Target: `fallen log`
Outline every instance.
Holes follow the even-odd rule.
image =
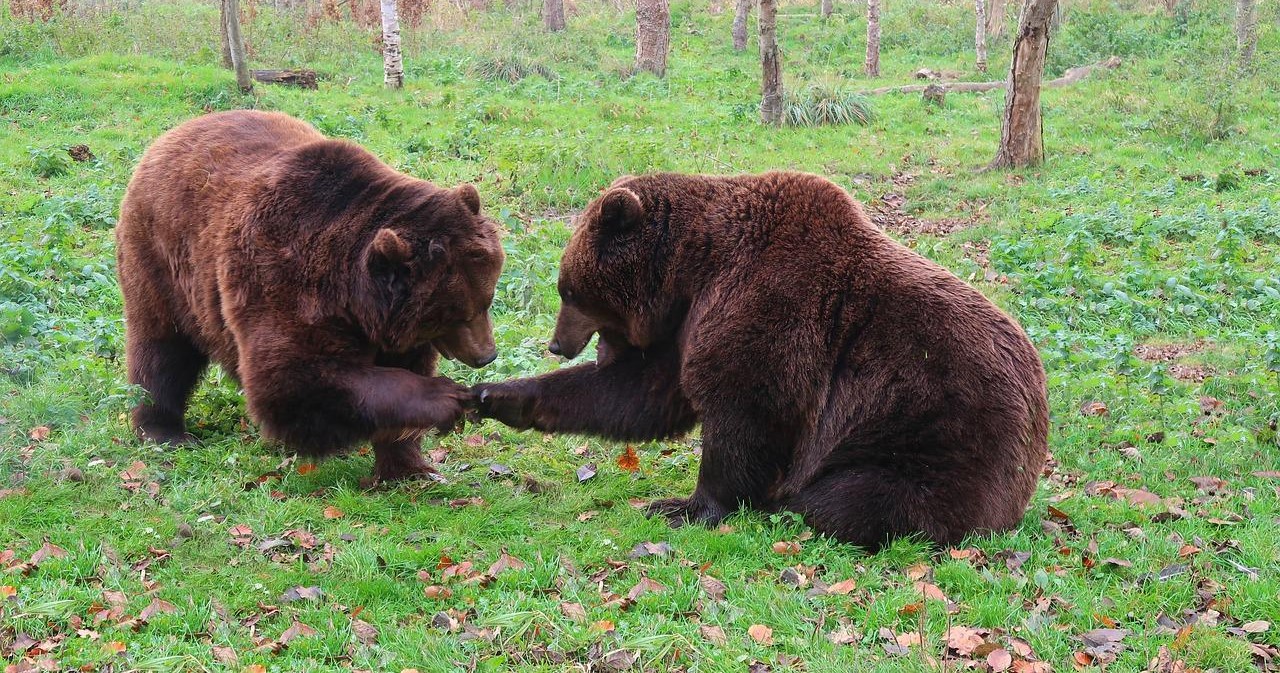
[[[883,87],[860,92],[863,95],[878,95],[890,93],[921,93],[932,87],[941,87],[943,93],[960,92],[982,92],[1005,88],[1006,81],[995,81],[991,82],[937,82],[925,85],[912,85],[896,87]],[[1123,62],[1119,57],[1113,56],[1097,63],[1068,69],[1061,77],[1043,83],[1041,87],[1057,88],[1081,81],[1098,69],[1115,69]]]
[[[304,69],[300,70],[281,69],[277,70],[254,70],[250,72],[253,79],[260,82],[292,86],[307,89],[317,89],[317,76],[314,70]]]

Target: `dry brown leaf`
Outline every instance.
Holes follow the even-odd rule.
[[[906,568],[905,573],[909,580],[915,581],[920,580],[926,577],[931,573],[931,568],[927,565],[922,563],[920,564],[915,564]]]
[[[304,463],[298,465],[297,469],[297,473],[304,476],[309,474],[315,472],[317,468],[316,464],[312,463]]]
[[[801,549],[801,545],[797,542],[788,540],[789,541],[778,541],[773,543],[772,548],[772,552],[782,555],[795,555],[800,553]]]
[[[705,639],[713,644],[722,646],[727,644],[727,638],[723,628],[719,626],[707,625],[703,624],[699,628],[700,635]]]
[[[856,583],[854,579],[846,579],[830,585],[826,589],[826,594],[843,595],[847,595],[856,589]]]
[[[110,655],[117,655],[126,651],[127,646],[124,642],[116,641],[111,641],[103,644],[103,649]]]
[[[935,600],[943,602],[949,602],[946,596],[936,585],[918,580],[915,584],[916,591],[921,593],[926,599]]]
[[[633,446],[627,445],[625,451],[617,459],[618,466],[625,471],[630,472],[634,472],[638,471],[640,466],[638,457]]]
[[[335,506],[330,505],[325,507],[323,511],[323,515],[325,519],[334,519],[341,518],[346,515],[342,510]]]
[[[267,670],[265,666],[261,664],[252,664],[243,669],[242,673],[267,673]]]
[[[629,591],[627,596],[630,600],[635,601],[640,596],[646,593],[661,593],[666,591],[667,587],[657,582],[646,577],[642,577],[636,585]]]
[[[144,622],[150,620],[154,615],[164,613],[171,614],[177,611],[176,607],[172,604],[166,601],[157,598],[153,598],[150,604],[141,611],[138,616],[139,620]]]
[[[359,619],[353,618],[351,622],[353,634],[360,643],[367,645],[371,645],[376,644],[379,634],[378,629],[371,624]]]
[[[587,618],[587,614],[584,607],[579,603],[562,602],[559,607],[562,614],[573,621],[578,622],[585,622]]]
[[[233,648],[225,646],[212,646],[212,652],[214,659],[220,663],[230,666],[234,665],[238,663],[238,656]]]
[[[725,584],[716,578],[704,574],[699,576],[699,584],[703,590],[708,596],[714,600],[724,600],[727,588]]]
[[[1270,622],[1263,620],[1258,620],[1246,623],[1241,626],[1241,630],[1247,633],[1253,634],[1265,632],[1270,628]]]
[[[6,600],[15,596],[17,592],[16,587],[9,585],[0,586],[0,600]]]
[[[767,626],[759,624],[753,624],[748,629],[748,635],[754,640],[761,645],[770,646],[774,644],[773,636],[773,632],[771,628]]]
[[[29,431],[28,435],[30,439],[37,442],[46,440],[49,436],[51,431],[49,427],[41,425],[33,428]]]
[[[299,637],[306,637],[316,635],[317,631],[311,627],[299,621],[294,621],[288,629],[280,636],[279,641],[282,644],[287,644],[291,641]]]
[[[424,596],[429,599],[447,599],[453,597],[453,591],[451,588],[439,585],[430,585],[425,587],[424,588]]]
[[[492,564],[489,569],[487,575],[494,576],[506,570],[520,570],[526,568],[526,563],[504,551],[500,555],[499,559]]]
[[[592,624],[591,628],[594,630],[607,633],[614,631],[616,627],[613,621],[607,619],[598,621]]]
[[[1104,416],[1109,414],[1109,410],[1106,404],[1097,400],[1093,400],[1082,405],[1080,409],[1081,414],[1085,416]]]
[[[1006,650],[1002,648],[998,648],[987,655],[986,662],[991,668],[994,673],[1000,673],[1009,669],[1013,663],[1011,654]]]

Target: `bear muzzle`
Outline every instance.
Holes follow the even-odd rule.
[[[457,360],[473,368],[482,368],[497,359],[497,353],[490,316],[485,312],[474,319],[445,334],[433,341],[433,345],[444,357]]]

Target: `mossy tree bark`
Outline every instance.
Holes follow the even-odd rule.
[[[780,125],[783,117],[783,87],[781,77],[781,67],[776,32],[776,19],[777,9],[776,0],[760,0],[759,17],[759,40],[762,70],[762,92],[761,117],[763,124]]]
[[[1042,163],[1044,156],[1040,99],[1041,84],[1050,35],[1050,25],[1056,10],[1057,0],[1026,0],[1020,16],[1019,30],[1014,46],[1014,52],[1006,87],[1006,97],[1000,144],[997,154],[989,166],[993,169],[1032,166]]]
[[[638,0],[636,19],[637,23],[637,35],[635,69],[639,71],[648,71],[660,77],[665,77],[669,44],[670,18],[667,0]]]

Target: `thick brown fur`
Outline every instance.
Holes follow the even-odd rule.
[[[496,356],[488,310],[504,257],[495,225],[480,213],[479,196],[470,184],[447,190],[395,171],[356,144],[327,138],[305,123],[280,113],[232,111],[196,118],[165,134],[146,152],[128,187],[117,229],[118,270],[125,301],[128,378],[150,395],[132,414],[139,436],[159,442],[187,442],[184,414],[189,395],[209,360],[216,362],[243,384],[249,411],[264,433],[305,455],[323,456],[372,440],[377,478],[394,479],[431,470],[419,451],[424,431],[455,426],[472,396],[464,387],[435,374],[438,353],[481,367]]]
[[[920,535],[939,544],[954,544],[972,532],[1006,529],[1019,523],[1046,459],[1048,419],[1044,373],[1038,354],[1019,326],[971,286],[880,232],[848,194],[822,177],[779,171],[756,176],[724,177],[664,174],[619,179],[583,213],[563,256],[559,282],[562,306],[551,350],[573,358],[597,332],[599,360],[537,377],[480,386],[481,413],[519,428],[591,434],[628,441],[677,436],[702,422],[702,461],[692,497],[654,503],[650,508],[671,518],[713,524],[741,506],[796,511],[822,533],[872,549],[897,536]]]

